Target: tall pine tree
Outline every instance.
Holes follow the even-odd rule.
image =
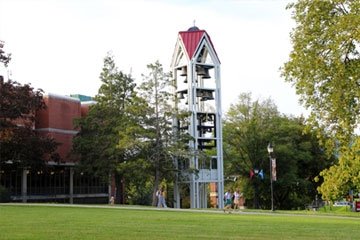
[[[107,178],[110,176],[115,176],[116,190],[116,203],[125,203],[126,186],[133,177],[133,172],[129,168],[137,165],[130,162],[140,160],[144,142],[143,134],[146,111],[146,104],[137,94],[135,90],[136,85],[133,78],[129,75],[127,75],[117,69],[113,56],[109,54],[104,58],[104,65],[100,77],[102,84],[95,98],[96,104],[91,107],[87,116],[76,121],[80,131],[74,140],[74,153],[79,154],[80,158],[80,167],[93,174]],[[139,164],[138,168],[144,167]]]

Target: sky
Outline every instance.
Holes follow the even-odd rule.
[[[95,96],[101,84],[99,77],[103,64],[103,60],[109,50],[114,55],[117,67],[125,73],[131,73],[138,83],[142,80],[141,74],[147,73],[146,65],[158,60],[163,66],[165,71],[170,71],[170,64],[179,31],[185,31],[195,24],[199,29],[208,31],[221,63],[222,111],[227,112],[231,104],[235,104],[240,93],[251,92],[254,100],[272,98],[281,113],[289,115],[299,116],[306,111],[300,106],[294,87],[280,76],[280,68],[287,60],[291,50],[290,33],[295,24],[291,17],[291,11],[285,9],[290,0],[176,0],[172,1],[156,0],[0,0],[0,40],[5,41],[5,51],[12,54],[12,60],[7,70],[0,66],[0,71],[11,75],[12,79],[22,84],[29,83],[35,88],[41,88],[46,92],[62,95],[79,94]]]

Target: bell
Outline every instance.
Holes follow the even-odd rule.
[[[202,98],[200,99],[201,101],[214,100],[214,98],[211,91],[206,91],[205,93],[204,91]]]
[[[207,73],[206,72],[205,68],[201,67],[197,67],[196,70],[196,71],[199,76],[203,76]]]
[[[180,76],[187,76],[187,67],[185,66],[184,65],[181,69]]]
[[[178,99],[185,99],[183,91],[182,93],[181,91],[178,95]]]
[[[198,67],[196,70],[198,75],[201,76],[202,76],[203,79],[207,79],[211,78],[210,74],[209,73],[209,67],[201,66],[203,67]]]
[[[208,68],[204,68],[204,75],[202,77],[203,79],[207,79],[211,78],[210,74],[209,73],[209,69]]]

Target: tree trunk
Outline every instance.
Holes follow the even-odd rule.
[[[116,195],[115,203],[120,204],[124,204],[126,203],[125,198],[125,179],[120,175],[116,173],[115,176]]]
[[[157,201],[156,192],[159,188],[160,178],[160,172],[158,167],[156,167],[155,171],[155,175],[154,186],[153,191],[152,206],[156,206],[157,205]],[[156,165],[158,165],[157,163]]]

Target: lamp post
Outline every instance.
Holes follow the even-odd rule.
[[[269,143],[267,147],[268,154],[269,154],[270,170],[270,175],[271,191],[271,211],[274,211],[273,196],[273,180],[272,163],[272,158],[271,156],[273,152],[273,147],[271,143]]]

